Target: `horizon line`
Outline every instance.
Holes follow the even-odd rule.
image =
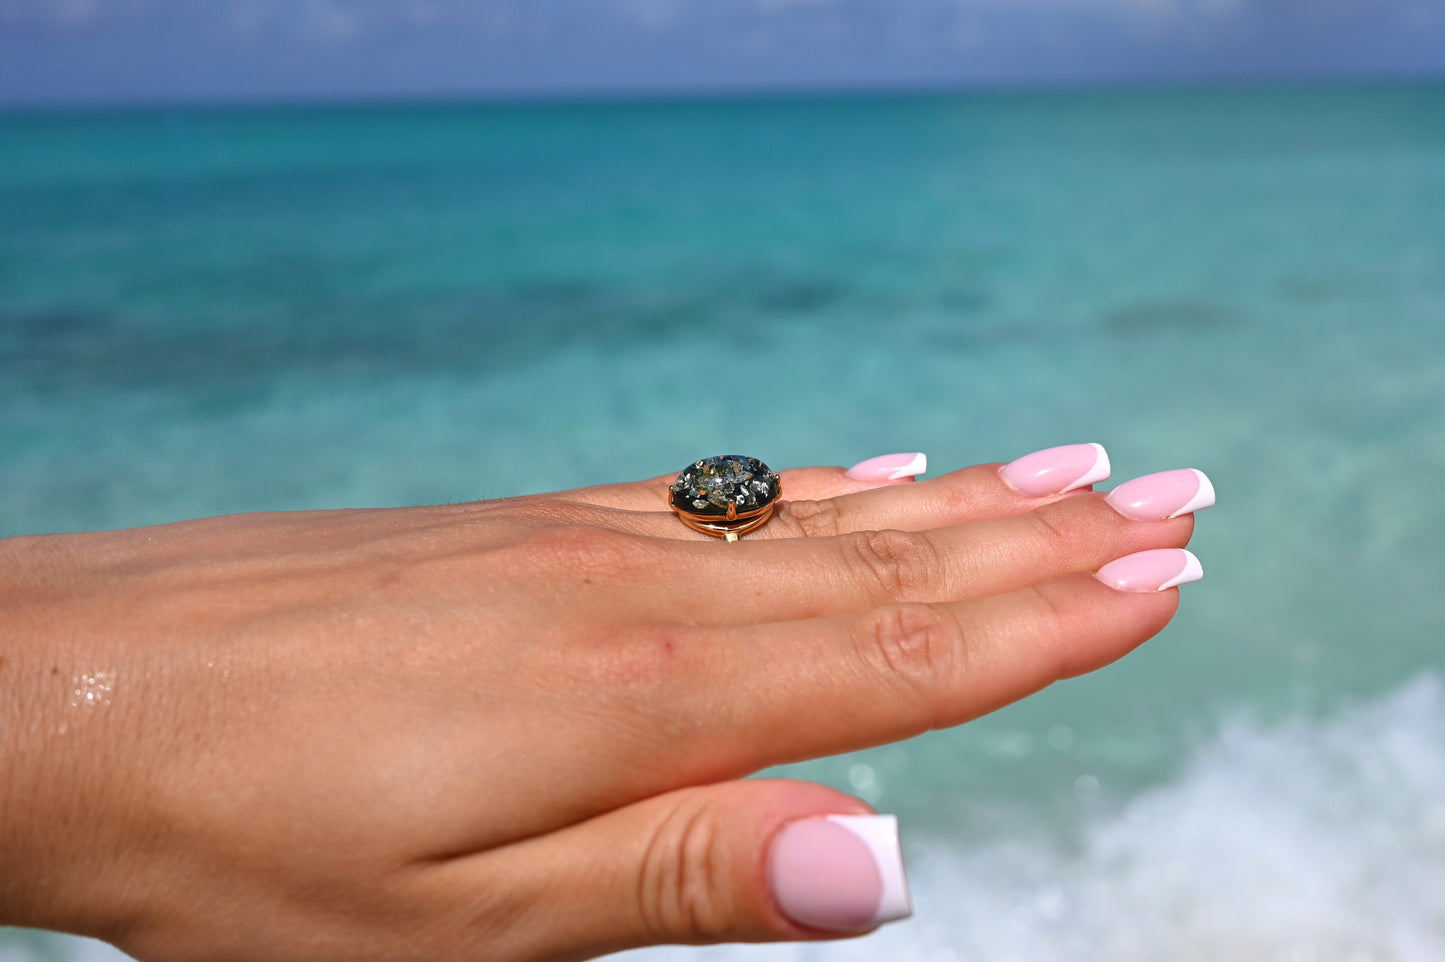
[[[610,106],[851,99],[921,99],[972,96],[1089,93],[1205,92],[1217,90],[1326,88],[1348,86],[1370,87],[1445,84],[1445,71],[1402,71],[1355,74],[1325,72],[1287,75],[1267,74],[1150,78],[1012,79],[937,83],[909,82],[861,84],[833,83],[782,85],[708,85],[667,87],[522,89],[505,91],[448,91],[377,93],[313,93],[242,95],[209,95],[123,99],[56,98],[52,100],[0,100],[0,113],[105,113],[180,110],[272,110],[357,109],[387,107],[475,107]]]

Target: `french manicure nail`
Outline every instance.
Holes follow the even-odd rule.
[[[866,460],[855,465],[845,472],[849,478],[862,481],[886,481],[912,477],[925,473],[927,469],[927,459],[926,454],[920,452],[883,455]]]
[[[832,815],[791,822],[778,833],[769,852],[768,879],[774,898],[784,914],[801,925],[834,932],[859,932],[913,914],[899,842],[896,817],[889,815]]]
[[[1143,593],[1160,591],[1203,578],[1203,569],[1197,557],[1187,549],[1177,548],[1147,550],[1124,556],[1103,566],[1095,575],[1098,579],[1111,587],[1124,591]]]
[[[1106,496],[1106,501],[1122,515],[1133,520],[1164,520],[1176,518],[1212,506],[1215,502],[1215,491],[1209,479],[1202,471],[1193,468],[1168,471],[1142,476],[1120,484]]]
[[[1101,444],[1089,443],[1055,447],[1032,453],[1009,463],[999,470],[1004,482],[1016,491],[1029,497],[1040,497],[1067,492],[1088,486],[1108,478],[1110,471],[1109,457]]]

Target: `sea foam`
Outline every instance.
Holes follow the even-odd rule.
[[[1299,717],[1268,727],[1246,718],[1228,719],[1175,780],[1144,791],[1081,827],[1072,844],[1043,840],[1055,836],[1020,826],[1016,838],[964,841],[915,837],[907,847],[916,908],[915,919],[853,942],[758,947],[666,948],[625,954],[629,962],[732,962],[736,960],[896,960],[900,962],[1158,962],[1240,962],[1439,962],[1445,958],[1445,683],[1427,673],[1388,695],[1317,721]]]

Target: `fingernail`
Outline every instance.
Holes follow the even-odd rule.
[[[1031,498],[1063,493],[1085,487],[1108,478],[1110,471],[1109,457],[1102,445],[1094,443],[1054,447],[1029,454],[1006,465],[999,471],[1005,482],[1016,491]]]
[[[1111,587],[1124,591],[1144,593],[1160,591],[1203,578],[1203,569],[1197,557],[1187,549],[1177,548],[1143,550],[1123,557],[1104,565],[1096,574],[1097,578]]]
[[[774,840],[769,857],[769,883],[776,902],[784,914],[798,924],[827,931],[858,932],[913,914],[899,842],[896,817],[888,815],[829,816],[798,820],[784,827]]]
[[[1209,507],[1215,503],[1215,493],[1211,482],[1203,472],[1196,469],[1179,469],[1142,476],[1120,484],[1104,499],[1122,515],[1133,520],[1166,520]]]
[[[885,481],[917,476],[927,471],[927,459],[926,454],[919,452],[883,455],[866,460],[855,465],[845,472],[847,477],[862,481]]]

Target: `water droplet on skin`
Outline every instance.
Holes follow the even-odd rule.
[[[91,709],[110,705],[114,683],[114,673],[106,670],[73,675],[70,700],[70,707]]]

